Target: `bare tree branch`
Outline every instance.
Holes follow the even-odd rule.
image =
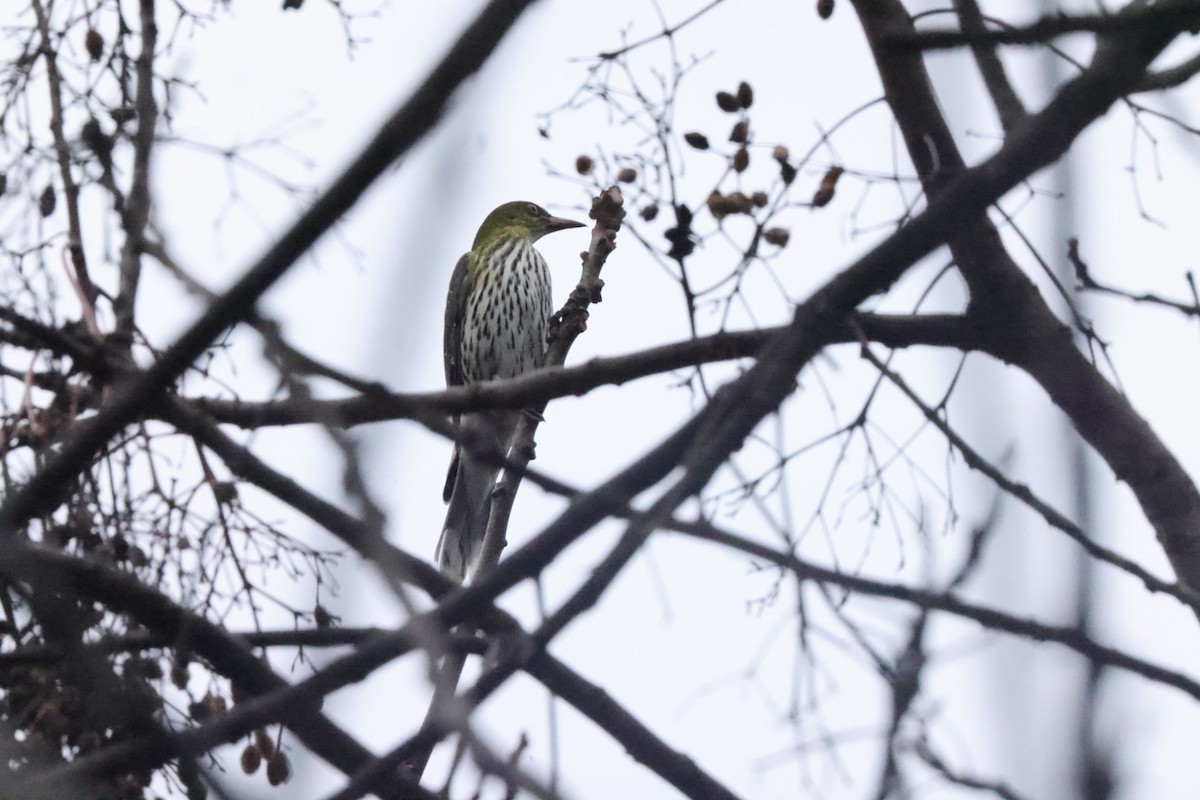
[[[769,338],[785,330],[781,327],[729,332],[662,345],[622,356],[596,358],[574,367],[550,366],[512,378],[424,393],[389,393],[381,389],[360,396],[334,400],[300,400],[291,398],[261,402],[197,398],[187,400],[217,421],[246,428],[315,423],[340,427],[397,419],[418,419],[432,412],[455,413],[485,409],[533,407],[559,397],[581,395],[604,385],[620,385],[635,379],[709,363],[755,356]],[[915,346],[953,347],[967,352],[979,348],[982,333],[971,326],[965,317],[954,315],[888,315],[856,312],[852,320],[832,325],[828,343],[856,343],[856,324],[870,340],[895,348]]]
[[[493,0],[464,32],[413,95],[385,121],[371,141],[333,183],[227,293],[207,308],[201,317],[140,376],[121,385],[102,413],[83,425],[20,491],[7,497],[0,507],[0,534],[9,540],[12,531],[33,515],[57,503],[68,484],[110,438],[145,411],[224,329],[244,318],[263,293],[365,192],[374,180],[437,123],[452,92],[482,65],[518,17],[535,0]]]
[[[1200,494],[1184,469],[1131,405],[1076,348],[1070,331],[1053,314],[1029,278],[1022,273],[1003,246],[996,231],[979,208],[949,239],[950,249],[972,293],[967,313],[981,329],[992,333],[983,348],[1006,362],[1016,364],[1033,377],[1072,421],[1083,437],[1133,490],[1181,580],[1193,587],[1200,586]],[[1008,154],[1020,161],[1037,152],[1037,162],[1025,174],[1051,163],[1067,150],[1084,125],[1135,88],[1145,69],[1180,31],[1163,21],[1172,14],[1196,14],[1195,5],[1161,4],[1151,9],[1166,15],[1154,23],[1117,29],[1124,32],[1101,42],[1091,66],[1063,86],[1048,106],[1013,133],[997,155],[977,167],[967,168],[938,107],[925,67],[917,52],[893,47],[894,37],[912,34],[912,22],[898,0],[856,0],[855,4],[884,79],[886,95],[930,199],[928,214],[967,176],[1003,162]],[[1143,12],[1127,10],[1116,19]],[[1044,124],[1058,118],[1061,128]],[[1026,138],[1037,131],[1041,138]]]
[[[158,109],[154,93],[154,65],[157,43],[157,29],[154,0],[139,0],[141,35],[141,49],[136,62],[137,85],[136,102],[138,128],[134,141],[133,173],[122,220],[126,236],[122,249],[119,286],[113,305],[116,322],[116,336],[128,344],[132,342],[135,306],[142,268],[141,256],[144,251],[144,240],[151,209],[150,176],[150,163],[158,116]]]
[[[1156,5],[1128,4],[1120,12],[1112,14],[1080,15],[1055,14],[1044,16],[1027,26],[987,30],[938,30],[898,32],[885,39],[885,46],[907,49],[934,50],[981,44],[1039,45],[1064,34],[1086,32],[1101,34],[1126,34],[1154,37],[1165,35],[1173,36],[1184,31],[1195,32],[1200,23],[1200,8],[1188,0],[1170,3],[1160,3]]]

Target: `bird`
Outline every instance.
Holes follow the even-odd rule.
[[[444,319],[444,361],[446,382],[449,387],[514,377],[543,365],[552,306],[550,270],[534,244],[548,233],[585,226],[579,222],[554,216],[536,203],[516,201],[499,205],[481,223],[470,250],[458,260],[450,281]],[[461,583],[476,571],[489,516],[494,488],[499,471],[497,455],[507,457],[522,411],[494,410],[467,413],[456,419],[475,452],[456,443],[442,497],[448,505],[446,517],[434,556],[442,572]],[[492,460],[478,457],[478,452],[491,452]]]

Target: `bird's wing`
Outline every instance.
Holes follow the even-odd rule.
[[[469,254],[464,254],[457,263],[452,275],[448,291],[444,322],[444,365],[447,386],[455,386],[464,384],[461,360],[462,329],[465,313],[465,306],[468,293],[468,268]]]
[[[452,275],[448,291],[444,322],[444,365],[447,387],[464,384],[461,359],[462,330],[465,313],[465,303],[468,292],[468,268],[469,254],[464,254],[457,263]],[[459,459],[459,450],[455,447],[443,491],[443,502],[449,502],[455,484]],[[457,423],[459,417],[455,415],[452,420]]]

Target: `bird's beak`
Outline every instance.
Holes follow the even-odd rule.
[[[567,219],[551,216],[546,223],[546,233],[554,232],[571,228],[581,227],[585,227],[585,223],[583,223]]]

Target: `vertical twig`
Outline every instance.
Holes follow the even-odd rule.
[[[136,62],[137,85],[135,102],[138,124],[137,132],[134,138],[134,162],[130,188],[123,218],[126,237],[121,254],[119,289],[113,305],[116,318],[116,334],[127,347],[131,342],[134,326],[134,308],[141,272],[141,256],[151,203],[149,184],[150,159],[158,113],[154,93],[154,63],[157,35],[154,0],[140,0],[141,51]]]
[[[68,217],[68,247],[78,283],[83,289],[87,302],[94,305],[99,293],[89,275],[83,247],[79,209],[78,204],[79,188],[71,172],[71,151],[64,130],[62,91],[62,80],[57,65],[57,56],[52,42],[48,15],[41,0],[31,0],[41,40],[40,51],[46,64],[51,108],[50,127],[62,182],[64,199]]]
[[[584,253],[581,278],[564,305],[552,318],[545,366],[562,366],[575,339],[585,330],[590,304],[601,302],[601,293],[604,283],[599,276],[606,259],[615,247],[615,239],[624,218],[623,198],[618,187],[614,185],[594,197],[589,216],[596,220],[589,249]],[[480,573],[484,573],[497,563],[505,545],[506,532],[513,501],[525,469],[534,452],[534,437],[546,404],[542,403],[535,414],[524,414],[514,439],[514,445],[493,500],[480,560]]]

